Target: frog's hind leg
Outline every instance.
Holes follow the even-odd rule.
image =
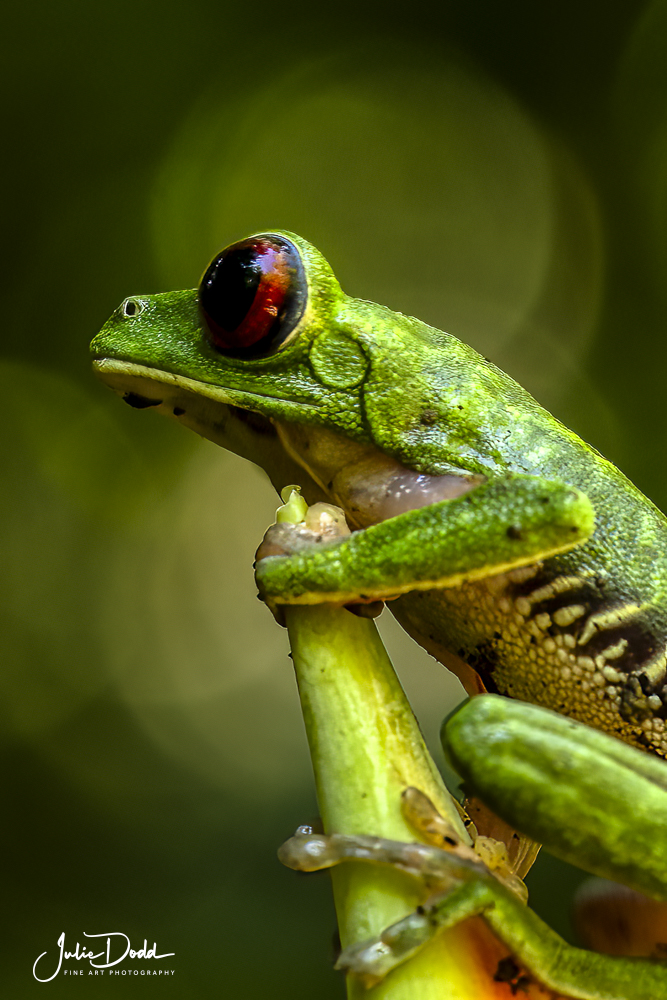
[[[667,963],[602,956],[569,945],[490,874],[483,864],[428,845],[397,842],[374,837],[312,834],[304,830],[288,841],[278,854],[287,866],[308,872],[351,860],[391,865],[422,880],[431,897],[425,904],[384,930],[379,937],[345,948],[335,967],[356,974],[370,987],[418,951],[439,932],[474,916],[482,917],[511,953],[499,963],[495,978],[511,984],[513,992],[536,983],[559,996],[580,1000],[654,1000],[667,994]]]

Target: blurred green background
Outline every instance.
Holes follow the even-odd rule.
[[[213,252],[256,229],[280,227],[299,232],[323,250],[348,292],[385,303],[463,337],[525,384],[539,399],[619,465],[661,506],[667,505],[665,389],[667,224],[667,2],[495,2],[388,5],[220,2],[40,0],[3,9],[2,112],[3,265],[0,274],[2,302],[2,636],[4,929],[1,980],[6,996],[157,993],[166,997],[343,997],[343,981],[329,969],[334,918],[326,875],[303,878],[280,868],[274,849],[317,809],[285,636],[254,597],[252,553],[277,506],[261,472],[168,422],[124,406],[90,375],[86,345],[113,309],[127,294],[194,286]],[[86,932],[122,931],[174,955],[174,978],[34,982],[31,964],[64,930],[70,947]],[[443,715],[460,694],[444,670],[399,635],[386,613],[381,622],[431,746]],[[577,877],[544,861],[533,876],[535,905],[560,928],[566,928],[562,886]]]

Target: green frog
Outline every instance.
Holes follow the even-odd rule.
[[[667,520],[621,472],[550,414],[504,372],[451,335],[377,304],[346,296],[322,254],[303,239],[286,231],[256,234],[221,251],[209,265],[197,289],[126,298],[92,342],[94,371],[132,407],[154,409],[263,467],[277,488],[298,482],[308,502],[327,501],[343,509],[352,533],[319,546],[287,538],[256,565],[260,595],[277,611],[281,604],[333,602],[371,613],[384,601],[412,637],[459,676],[469,695],[490,692],[552,710],[659,757],[667,756]],[[549,758],[548,732],[540,745]]]

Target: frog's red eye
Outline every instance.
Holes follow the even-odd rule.
[[[285,341],[300,319],[305,302],[306,282],[298,250],[287,239],[272,235],[255,237],[233,245],[220,253],[209,265],[199,286],[199,305],[212,345],[221,352],[233,357],[246,358],[258,357],[273,352]]]

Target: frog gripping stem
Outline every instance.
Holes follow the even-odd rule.
[[[339,603],[394,597],[407,592],[459,586],[464,582],[519,567],[569,549],[585,541],[595,528],[591,503],[582,492],[564,484],[545,481],[535,477],[517,475],[491,480],[462,496],[408,512],[355,533],[347,539],[289,556],[268,557],[257,565],[257,581],[261,596],[269,602],[294,604]]]

